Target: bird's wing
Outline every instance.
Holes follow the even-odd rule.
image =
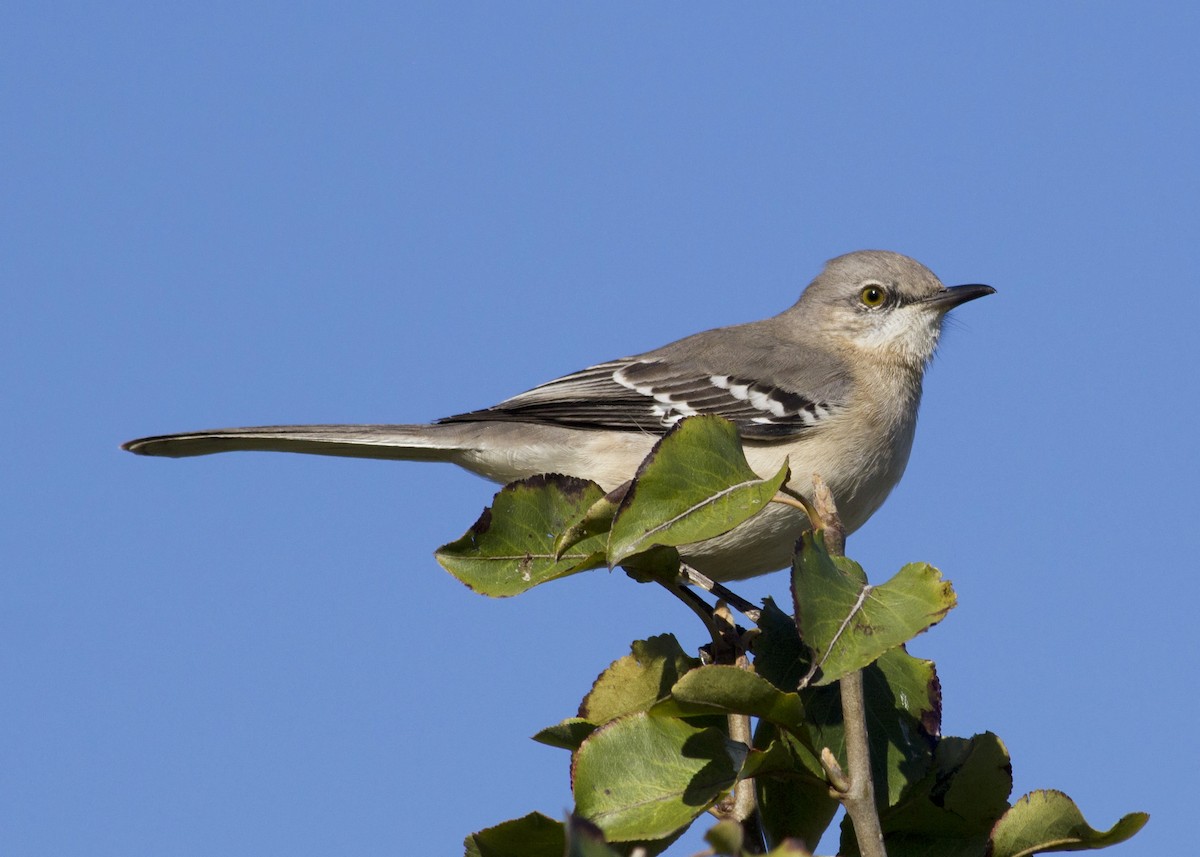
[[[448,417],[439,422],[461,422],[489,420],[544,422],[574,427],[663,433],[682,418],[700,414],[719,415],[734,422],[744,439],[771,440],[797,436],[814,429],[844,406],[838,396],[809,394],[778,380],[769,380],[770,373],[749,371],[742,373],[721,371],[711,360],[676,360],[668,353],[658,352],[640,356],[602,363],[549,382],[483,410]],[[752,369],[757,368],[743,356],[739,363]],[[826,393],[836,392],[828,384]]]

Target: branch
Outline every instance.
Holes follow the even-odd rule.
[[[847,790],[841,794],[841,800],[853,825],[860,852],[863,857],[886,857],[881,826],[876,807],[870,761],[866,724],[863,673],[859,669],[840,681],[849,781]]]
[[[689,584],[695,585],[707,591],[729,604],[753,622],[757,624],[761,616],[761,610],[752,603],[733,592],[721,584],[707,577],[686,563],[681,563],[680,570],[680,575],[683,581]]]
[[[734,821],[741,825],[743,832],[743,849],[745,854],[762,854],[766,852],[765,840],[759,816],[755,783],[753,778],[744,778],[735,783],[731,797],[716,807],[718,817]],[[744,670],[751,670],[750,662],[746,652],[745,639],[734,622],[728,608],[719,602],[713,614],[714,622],[722,629],[721,639],[714,638],[714,662],[733,665]],[[750,716],[745,714],[728,714],[727,719],[729,738],[751,748],[753,744]]]

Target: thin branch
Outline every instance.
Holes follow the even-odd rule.
[[[766,844],[759,816],[755,782],[753,778],[745,778],[734,784],[732,796],[718,806],[718,817],[734,821],[741,825],[743,832],[743,849],[746,854],[762,854],[766,852]],[[750,670],[750,662],[746,652],[744,637],[735,623],[728,607],[723,603],[718,603],[713,615],[714,622],[721,631],[720,639],[714,638],[714,658],[716,663],[732,665],[744,670]],[[754,747],[750,716],[745,714],[728,714],[727,719],[729,739],[743,744],[748,748]]]
[[[697,586],[709,592],[729,604],[757,625],[761,615],[761,610],[752,603],[733,592],[721,584],[709,578],[687,564],[682,562],[680,574],[682,579],[687,583]]]
[[[849,787],[841,799],[854,828],[860,854],[864,857],[887,857],[875,801],[866,725],[865,700],[863,685],[863,672],[859,670],[848,675],[840,681],[849,781]]]
[[[687,586],[680,583],[672,584],[660,581],[663,586],[697,615],[705,626],[714,642],[714,646],[719,646],[717,642],[721,637],[721,631],[714,616],[714,608]]]
[[[822,521],[821,527],[824,531],[826,547],[831,555],[843,555],[845,543],[845,530],[838,513],[832,493],[827,485],[818,474],[813,474],[814,494],[814,504],[818,518]]]
[[[826,774],[832,788],[839,796],[844,795],[848,792],[851,786],[850,782],[832,751],[827,747],[823,747],[820,756],[820,762]]]

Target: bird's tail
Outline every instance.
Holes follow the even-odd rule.
[[[452,458],[453,453],[462,447],[463,432],[455,426],[427,425],[302,425],[229,428],[140,438],[123,444],[121,448],[140,455],[171,457],[186,457],[233,451],[277,451],[365,458],[444,461]]]

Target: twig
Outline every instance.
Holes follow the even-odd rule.
[[[862,670],[858,670],[844,677],[840,682],[849,783],[841,799],[854,828],[860,854],[864,857],[887,857],[875,801],[867,734]]]
[[[718,817],[734,821],[741,825],[743,832],[743,849],[746,854],[762,854],[766,852],[766,844],[759,816],[755,783],[753,778],[747,778],[738,781],[734,786],[731,797],[716,807]],[[714,637],[714,661],[719,664],[729,664],[745,670],[751,669],[743,638],[727,606],[719,602],[713,613],[714,624],[721,630],[720,639]],[[729,739],[743,744],[748,748],[753,747],[753,740],[750,716],[745,714],[729,714],[727,718]]]
[[[829,748],[825,746],[820,753],[820,762],[827,775],[832,789],[841,796],[848,792],[850,788],[850,783],[834,754]]]
[[[722,633],[714,614],[714,608],[687,586],[681,583],[668,583],[660,581],[665,588],[679,599],[700,618],[714,641],[714,647],[719,646]]]
[[[814,494],[814,505],[818,516],[822,523],[821,527],[824,531],[826,547],[831,555],[843,555],[845,543],[845,530],[838,514],[832,493],[819,474],[813,474]]]
[[[761,615],[761,610],[752,603],[733,592],[721,584],[709,578],[687,564],[682,562],[680,573],[681,577],[687,583],[698,586],[714,595],[729,604],[757,625]]]

